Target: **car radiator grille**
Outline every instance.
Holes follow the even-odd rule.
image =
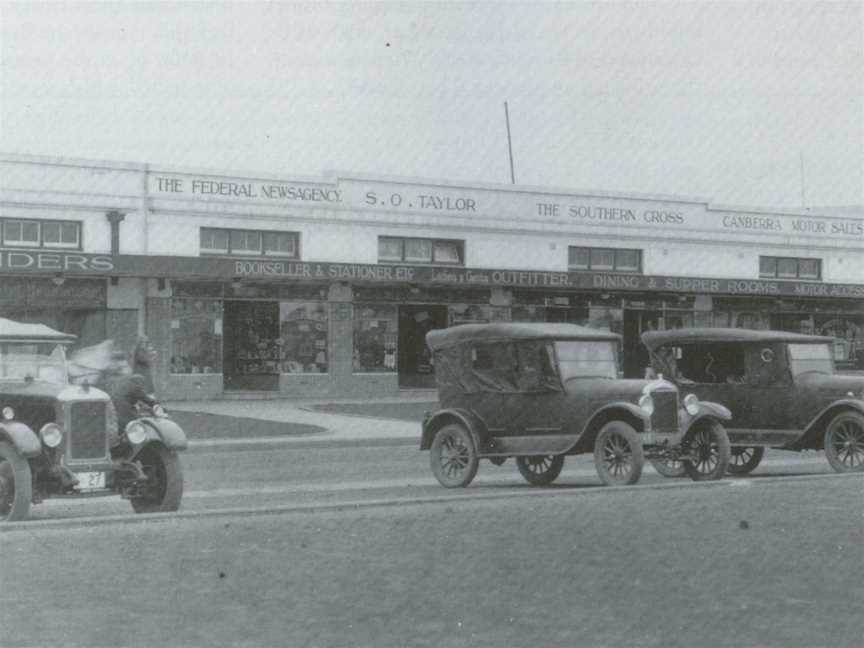
[[[80,402],[70,404],[69,457],[73,459],[93,459],[106,457],[106,404],[102,402]]]
[[[651,394],[654,405],[654,411],[651,419],[653,428],[657,430],[676,430],[678,427],[678,393],[674,391],[655,391]]]

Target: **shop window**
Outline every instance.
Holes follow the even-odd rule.
[[[36,220],[14,220],[10,219],[0,221],[2,228],[2,245],[7,246],[23,247],[68,248],[79,248],[81,226],[80,222],[66,221]]]
[[[219,300],[185,299],[173,299],[171,324],[172,342],[172,353],[170,359],[170,372],[176,374],[195,374],[222,373],[223,302]]]
[[[637,273],[642,272],[642,251],[637,249],[597,248],[581,247],[570,246],[568,265],[570,270],[586,270]]]
[[[268,255],[295,258],[299,258],[299,234],[295,232],[284,232],[249,230],[209,228],[200,228],[200,249],[203,254],[226,254],[252,256]]]
[[[353,370],[358,373],[375,372],[395,372],[397,367],[398,319],[396,305],[356,305],[355,309],[354,330]]]
[[[281,347],[281,373],[327,373],[329,365],[328,358],[329,321],[328,305],[324,302],[292,302],[280,302],[280,338],[278,343]]]
[[[760,277],[767,278],[790,279],[821,280],[821,260],[808,258],[778,257],[760,256]]]
[[[379,237],[379,262],[393,262],[458,265],[464,264],[464,242],[456,240],[389,237]]]

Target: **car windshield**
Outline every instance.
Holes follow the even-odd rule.
[[[0,343],[0,380],[22,380],[29,379],[56,384],[65,384],[67,380],[67,375],[64,349],[62,345],[54,343],[8,343]]]
[[[829,344],[788,344],[790,363],[790,367],[793,375],[797,375],[808,372],[814,372],[830,374],[834,374],[834,365]]]
[[[561,379],[565,382],[570,379],[599,377],[613,379],[617,377],[617,368],[616,345],[610,341],[556,341],[555,345]]]

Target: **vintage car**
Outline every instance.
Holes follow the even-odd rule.
[[[757,468],[767,447],[791,450],[823,449],[830,465],[837,472],[864,471],[864,376],[838,375],[832,358],[833,338],[773,331],[736,329],[678,329],[643,333],[642,340],[648,349],[653,370],[676,384],[680,390],[723,403],[733,414],[727,430],[732,446],[729,473],[746,474]],[[665,467],[665,475],[681,474],[680,467],[673,464]],[[663,473],[664,466],[654,464]]]
[[[429,332],[425,338],[432,352],[441,409],[427,413],[422,423],[421,450],[429,450],[432,473],[444,487],[464,487],[473,480],[481,458],[499,465],[512,456],[522,476],[532,485],[548,485],[561,473],[565,456],[592,452],[597,473],[606,485],[631,484],[639,480],[645,459],[671,457],[681,461],[693,480],[719,479],[725,472],[730,448],[722,422],[730,418],[727,408],[689,395],[682,401],[675,386],[664,380],[619,380],[618,351],[621,337],[613,333],[569,324],[508,323],[468,324]]]
[[[174,511],[179,508],[183,487],[182,471],[177,453],[188,445],[183,430],[166,416],[158,405],[129,423],[124,430],[118,430],[116,413],[108,395],[85,382],[80,385],[70,384],[64,349],[76,338],[40,324],[26,324],[0,318],[0,521],[22,520],[28,516],[30,505],[51,497],[82,497],[117,493],[130,500],[136,512]]]

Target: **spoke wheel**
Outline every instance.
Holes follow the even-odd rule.
[[[727,434],[723,426],[718,423],[710,421],[698,424],[686,432],[682,445],[685,455],[691,458],[682,461],[686,473],[694,481],[720,480],[727,470],[731,450]]]
[[[668,478],[677,478],[684,477],[686,473],[682,462],[676,459],[668,459],[664,458],[651,460],[651,463],[654,469],[661,475]]]
[[[764,454],[764,447],[756,447],[734,446],[731,450],[729,463],[727,469],[728,473],[734,475],[743,475],[748,474],[754,470],[760,463]]]
[[[140,493],[130,499],[132,506],[136,513],[171,512],[179,509],[183,491],[183,477],[181,465],[177,453],[167,448],[160,443],[153,443],[141,450],[137,458],[141,463],[143,471],[147,477],[147,482],[142,487]]]
[[[564,463],[565,455],[549,455],[547,456],[533,456],[517,457],[516,461],[519,472],[529,484],[540,486],[551,484],[561,473]]]
[[[29,464],[25,458],[20,455],[13,445],[7,442],[0,442],[0,522],[27,519],[32,498],[32,476]]]
[[[435,435],[430,450],[430,466],[434,475],[441,485],[448,488],[465,487],[471,482],[477,473],[479,462],[474,442],[468,430],[459,425],[453,424],[442,427]]]
[[[845,412],[835,417],[829,425],[826,431],[824,441],[824,450],[829,463],[836,472],[864,472],[864,416],[854,412]]]
[[[594,450],[595,467],[600,478],[605,485],[625,485],[638,483],[644,464],[644,454],[640,438],[633,428],[624,422],[614,421],[605,425],[600,431],[595,439]]]

